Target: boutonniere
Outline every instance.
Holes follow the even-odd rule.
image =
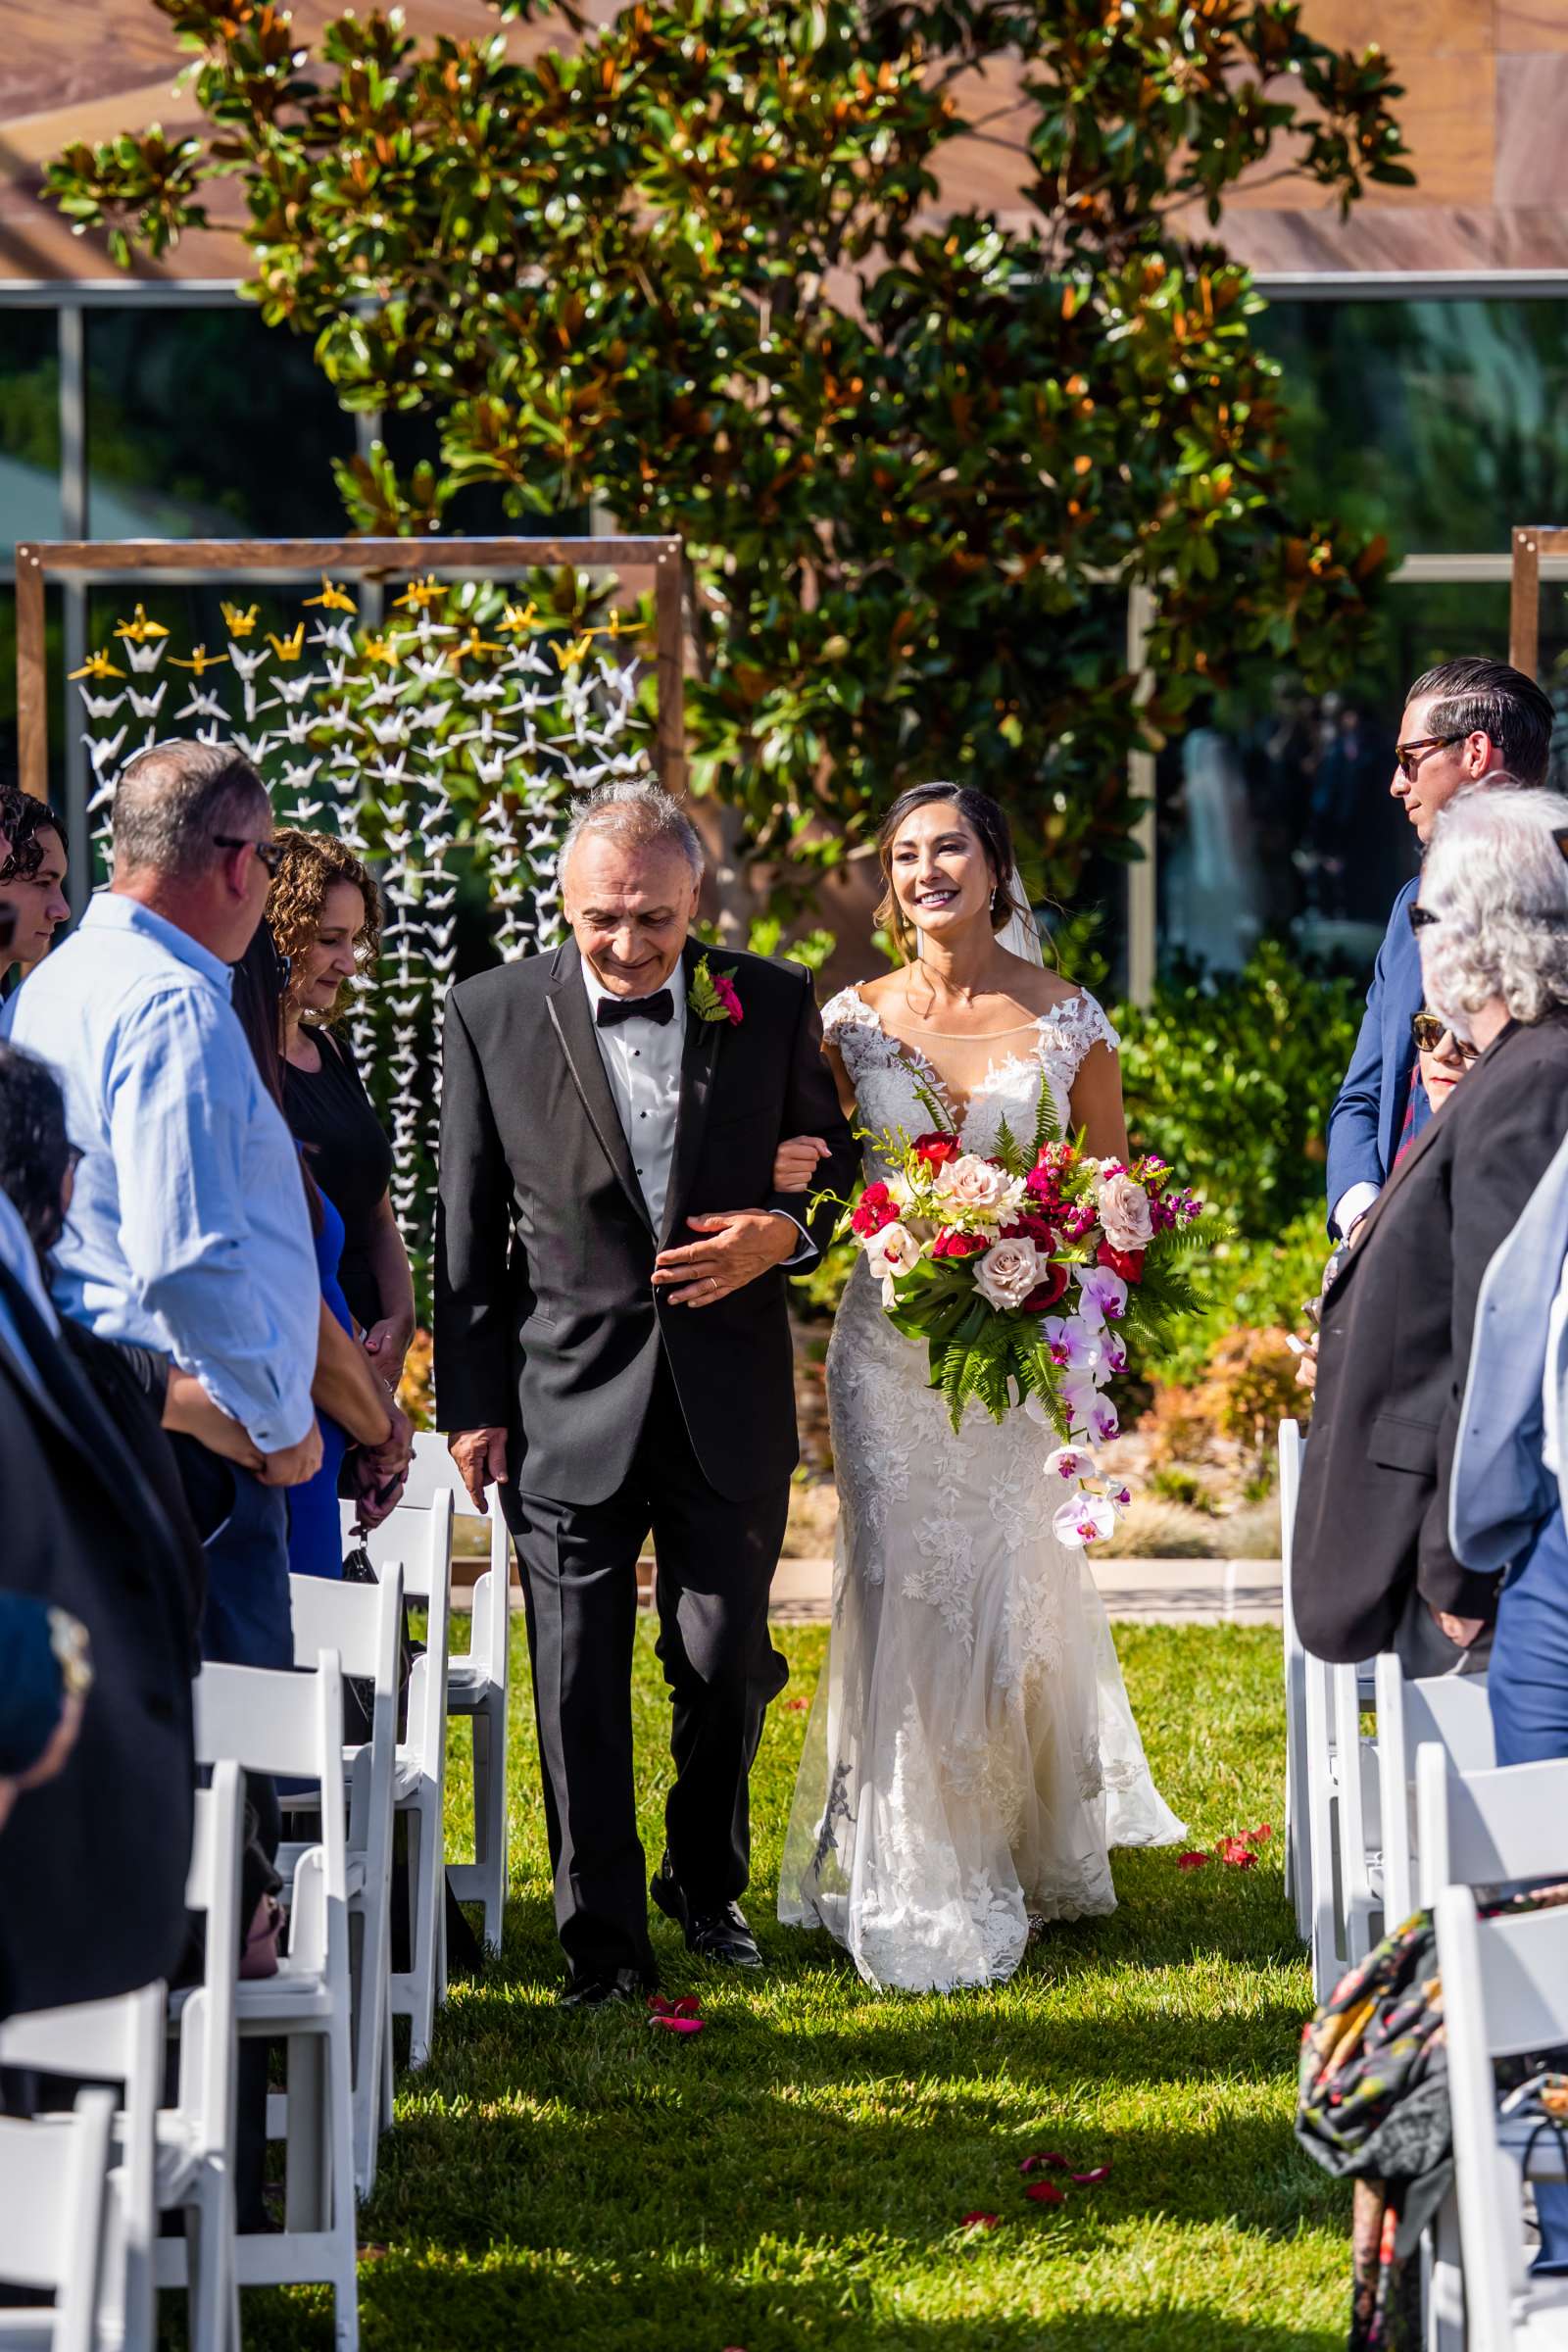
[[[704,1022],[740,1025],[744,1019],[743,1007],[733,981],[733,966],[730,972],[715,972],[710,969],[709,957],[706,954],[696,963],[687,1001],[692,1011]]]

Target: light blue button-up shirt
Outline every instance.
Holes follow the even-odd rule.
[[[231,970],[189,935],[127,896],[103,891],[93,898],[76,931],[36,967],[6,1007],[5,1027],[14,1044],[49,1062],[64,1088],[70,1140],[82,1152],[68,1223],[54,1253],[56,1304],[105,1337],[137,1343],[172,1355],[268,1453],[300,1443],[312,1426],[320,1293],[297,1151],[230,1003]]]

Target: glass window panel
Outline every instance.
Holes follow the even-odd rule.
[[[0,308],[0,557],[9,559],[19,541],[61,537],[58,316],[50,310]]]
[[[1295,504],[1308,514],[1337,514],[1388,533],[1398,552],[1506,552],[1515,523],[1568,520],[1568,448],[1560,424],[1568,395],[1568,303],[1511,298],[1490,301],[1276,302],[1253,323],[1257,341],[1283,365],[1287,437],[1300,485]]]
[[[140,307],[89,312],[86,318],[88,514],[92,537],[336,536],[345,529],[342,506],[330,471],[332,458],[352,455],[355,428],[313,360],[309,343],[266,324],[256,308],[237,303],[210,310]]]
[[[1471,653],[1507,658],[1509,594],[1505,583],[1481,585],[1407,585],[1391,591],[1382,657],[1345,688],[1314,697],[1283,670],[1265,693],[1217,699],[1161,757],[1158,767],[1158,950],[1163,966],[1190,959],[1217,972],[1238,970],[1265,932],[1283,935],[1308,963],[1369,977],[1395,894],[1416,869],[1416,840],[1390,790],[1396,733],[1409,683],[1438,661]]]

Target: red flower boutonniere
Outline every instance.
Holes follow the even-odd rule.
[[[744,1018],[743,1007],[733,980],[733,972],[715,972],[710,969],[709,956],[705,954],[697,962],[687,1000],[691,1009],[703,1022],[740,1025]]]

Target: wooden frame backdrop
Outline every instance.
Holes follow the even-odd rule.
[[[137,575],[180,573],[225,585],[253,574],[314,575],[339,573],[362,579],[428,573],[486,577],[561,565],[613,571],[621,578],[652,574],[655,594],[657,725],[655,761],[665,788],[679,794],[685,784],[682,542],[678,538],[625,537],[534,539],[510,537],[452,538],[28,542],[16,549],[16,612],[19,769],[23,788],[37,799],[47,799],[49,702],[45,631],[45,585],[52,575],[107,575],[133,582]]]
[[[1539,659],[1541,571],[1542,558],[1568,558],[1568,528],[1549,526],[1516,526],[1512,533],[1512,556],[1509,641],[1509,660],[1512,665],[1534,680],[1537,676]]]

